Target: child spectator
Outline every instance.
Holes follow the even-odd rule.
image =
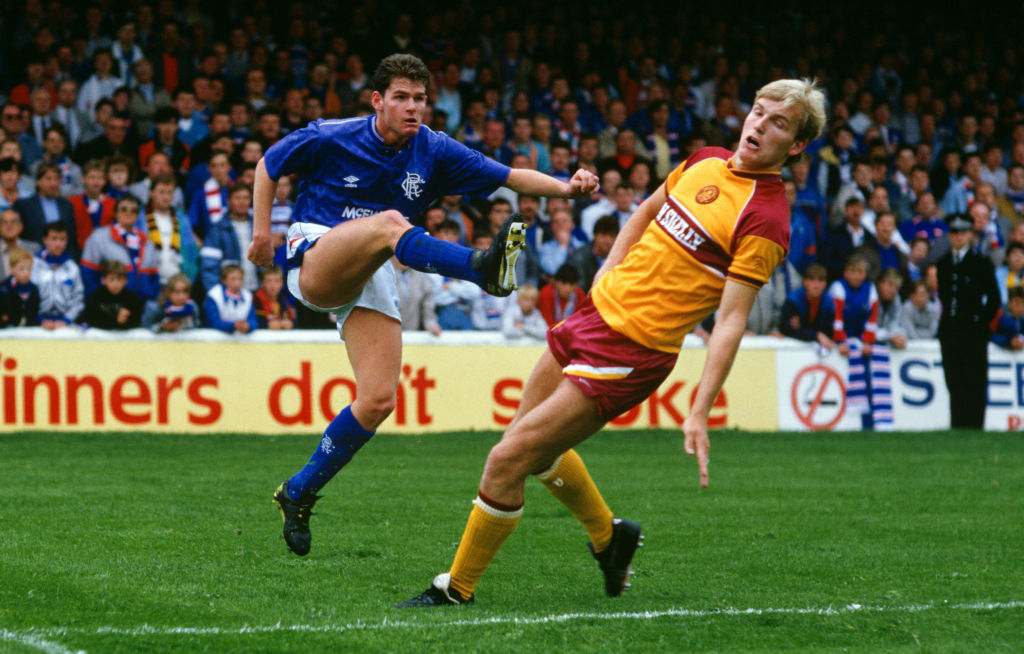
[[[273,263],[263,268],[262,273],[261,286],[254,294],[254,301],[257,320],[259,328],[268,328],[274,330],[289,330],[294,328],[295,312],[292,303],[287,294],[283,292],[284,280],[282,269]]]
[[[145,306],[142,319],[142,326],[159,333],[176,332],[197,327],[199,323],[199,308],[190,297],[192,285],[187,275],[180,273],[171,277],[166,283],[160,296],[155,300],[149,300]]]
[[[1008,299],[1005,311],[999,316],[997,329],[992,337],[992,341],[1003,348],[1015,351],[1024,350],[1024,287],[1014,287],[1008,291]]]
[[[39,318],[41,326],[46,329],[54,329],[71,324],[77,319],[84,307],[85,290],[79,268],[68,252],[68,243],[69,239],[67,226],[62,222],[52,222],[43,227],[43,250],[39,252],[33,262],[31,281],[39,288],[40,300]]]
[[[435,306],[440,329],[455,331],[473,330],[473,324],[469,314],[470,303],[478,297],[480,289],[475,283],[434,274],[430,277],[434,285]],[[444,219],[437,229],[437,238],[453,242],[458,241],[460,231],[457,223],[450,219]]]
[[[236,333],[249,333],[258,327],[252,293],[244,288],[244,274],[239,264],[226,264],[221,271],[220,282],[208,291],[204,305],[205,325],[229,334]]]
[[[817,342],[825,351],[830,351],[836,346],[832,339],[835,307],[831,295],[826,291],[827,279],[827,271],[823,265],[816,263],[808,264],[802,282],[802,287],[791,292],[784,303],[780,320],[779,329],[783,335],[807,342]]]
[[[890,268],[883,271],[877,283],[877,292],[879,303],[878,325],[876,333],[876,344],[888,343],[899,349],[905,348],[907,337],[902,325],[901,314],[901,303],[899,297],[899,293],[902,283],[902,277],[897,270]],[[879,349],[876,345],[875,356]]]
[[[529,285],[523,285],[510,297],[502,318],[502,334],[508,338],[515,338],[527,336],[541,340],[545,339],[548,328],[547,322],[537,308],[539,293],[536,287]]]
[[[128,189],[130,184],[134,167],[130,159],[122,155],[116,155],[108,158],[106,169],[106,177],[107,185],[105,189],[106,195],[116,200],[128,193]]]
[[[10,249],[8,256],[11,275],[0,284],[0,328],[6,327],[39,326],[40,293],[37,286],[30,281],[33,267],[33,257],[30,251],[16,247]]]
[[[125,264],[116,260],[111,260],[104,263],[101,281],[102,285],[89,295],[80,322],[91,327],[110,330],[124,330],[139,327],[142,311],[142,301],[130,290],[126,288],[127,278]]]
[[[933,300],[926,283],[922,278],[911,283],[909,297],[903,304],[901,311],[901,325],[908,340],[927,339],[936,338],[941,312],[940,306],[937,300]]]
[[[471,303],[470,316],[475,330],[501,330],[503,325],[503,316],[509,301],[507,297],[500,297],[494,296],[478,288],[476,296]],[[487,250],[493,242],[493,238],[488,231],[476,231],[472,240],[472,248]]]
[[[103,193],[106,182],[106,164],[100,160],[89,160],[83,167],[83,193],[75,195],[69,198],[74,211],[78,243],[78,247],[84,251],[85,242],[95,229],[108,225],[113,222],[115,200]]]
[[[582,303],[585,297],[582,290],[578,285],[580,274],[576,268],[570,264],[564,264],[556,272],[552,282],[540,290],[538,300],[539,309],[549,327],[554,325],[569,317]]]
[[[163,174],[153,178],[149,193],[151,210],[145,217],[148,240],[156,254],[159,282],[164,285],[174,274],[183,273],[191,280],[195,279],[198,269],[198,250],[187,216],[174,208],[174,196],[177,186],[175,178],[172,174]]]
[[[855,254],[848,258],[843,271],[843,276],[832,284],[829,291],[833,298],[835,310],[834,337],[840,353],[849,359],[847,394],[848,409],[861,412],[863,429],[870,429],[876,425],[880,428],[891,427],[892,417],[891,400],[886,404],[882,395],[875,399],[873,395],[874,390],[884,391],[884,395],[890,395],[890,390],[887,385],[882,389],[873,376],[872,351],[876,338],[878,315],[878,298],[875,286],[866,280],[868,267],[865,258]],[[878,365],[877,372],[882,373]]]
[[[1007,246],[1003,265],[997,268],[995,274],[1001,297],[1002,304],[1006,305],[1008,301],[1008,290],[1019,286],[1024,285],[1024,244],[1012,242]]]
[[[101,272],[105,263],[114,260],[122,262],[127,273],[127,287],[143,301],[156,297],[159,287],[158,254],[143,231],[136,225],[140,207],[139,200],[130,194],[125,194],[115,202],[115,221],[108,227],[94,231],[87,240],[81,260],[86,291],[89,295],[100,286]]]

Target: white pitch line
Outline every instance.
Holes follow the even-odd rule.
[[[46,652],[48,654],[84,654],[84,652],[77,653],[72,650],[66,648],[60,644],[42,639],[33,632],[28,633],[20,632],[14,632],[4,629],[0,629],[0,641],[8,641],[13,642]]]
[[[160,627],[146,624],[131,628],[104,626],[96,628],[61,628],[33,629],[20,632],[0,631],[4,638],[35,646],[53,654],[64,654],[72,652],[57,644],[40,639],[78,635],[153,636],[195,635],[241,635],[285,632],[300,633],[337,633],[349,631],[477,626],[509,624],[516,625],[536,625],[587,620],[644,620],[671,617],[700,618],[760,615],[815,615],[830,616],[863,613],[916,613],[933,610],[1007,610],[1024,609],[1024,601],[1002,602],[950,604],[946,603],[897,606],[867,606],[854,603],[842,607],[806,608],[730,608],[703,610],[681,609],[635,612],[587,613],[569,613],[532,617],[507,617],[503,616],[447,621],[392,621],[386,617],[380,622],[368,623],[359,621],[345,625],[290,625],[280,624],[233,627]]]

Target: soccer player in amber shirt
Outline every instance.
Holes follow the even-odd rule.
[[[684,336],[717,308],[718,316],[691,413],[683,425],[686,452],[697,457],[702,487],[707,485],[707,416],[732,364],[757,292],[786,254],[789,240],[789,210],[779,176],[782,166],[802,153],[808,142],[819,136],[825,123],[824,97],[811,81],[779,80],[760,89],[742,130],[737,151],[706,147],[692,154],[630,217],[597,275],[589,298],[577,312],[549,331],[548,348],[528,380],[519,409],[500,442],[490,452],[476,499],[450,571],[437,576],[428,590],[398,606],[433,606],[471,602],[476,584],[522,514],[525,479],[533,473],[581,522],[590,537],[589,547],[603,573],[607,595],[620,595],[629,580],[631,560],[642,536],[639,524],[614,518],[573,447],[603,427],[605,423],[646,399],[673,370]]]

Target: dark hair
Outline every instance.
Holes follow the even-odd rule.
[[[373,89],[383,95],[395,79],[405,79],[415,83],[423,84],[425,88],[429,86],[431,78],[430,71],[421,60],[413,55],[400,53],[387,56],[379,63],[372,77],[372,85]]]
[[[109,275],[123,278],[127,278],[127,270],[125,265],[123,262],[116,260],[107,260],[102,265],[102,275],[104,277]]]
[[[1024,286],[1016,286],[1008,289],[1007,294],[1007,298],[1008,302],[1014,299],[1024,299]]]
[[[236,183],[229,188],[228,195],[230,197],[240,192],[245,191],[252,195],[252,189],[248,185],[244,184]]]
[[[20,172],[20,167],[18,161],[13,157],[5,157],[0,160],[0,172],[9,172],[13,170],[16,170]]]
[[[172,107],[167,106],[163,106],[156,109],[154,116],[154,124],[173,122],[177,122],[178,118],[178,111]]]
[[[1010,242],[1007,246],[1004,255],[1004,260],[1008,257],[1011,251],[1015,250],[1019,250],[1024,253],[1024,244],[1017,242]]]
[[[595,223],[593,228],[593,232],[596,237],[599,234],[612,234],[613,236],[617,236],[620,230],[620,226],[618,218],[612,215],[606,215],[599,218]]]
[[[813,280],[827,280],[827,270],[824,265],[816,262],[808,265],[804,273],[803,278]]]
[[[154,189],[160,185],[170,185],[173,187],[177,188],[177,180],[174,174],[169,173],[158,175],[151,180],[151,188]]]
[[[124,195],[120,196],[117,200],[115,204],[115,211],[123,204],[127,202],[135,204],[137,212],[142,207],[142,203],[138,197],[131,193],[125,193]]]
[[[69,142],[68,135],[63,125],[55,122],[45,129],[44,134],[44,139],[52,132],[56,132],[64,139],[66,146]]]
[[[460,233],[461,231],[458,223],[454,220],[450,218],[446,218],[437,225],[436,230],[437,232],[444,231],[453,231],[456,233]]]
[[[57,163],[43,162],[38,165],[35,174],[35,178],[37,181],[41,180],[44,175],[49,172],[55,172],[60,178],[61,172],[60,167]]]
[[[67,234],[69,230],[67,224],[60,220],[48,223],[43,228],[43,237],[46,237],[49,233],[54,232],[63,233]]]
[[[572,284],[576,284],[580,281],[581,277],[580,271],[572,264],[566,263],[559,267],[553,278],[555,281]]]

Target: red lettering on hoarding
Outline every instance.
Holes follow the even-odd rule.
[[[727,423],[728,413],[728,406],[727,397],[724,389],[721,389],[714,400],[708,417],[708,428],[724,427]],[[691,412],[699,388],[695,388],[690,397],[690,404]],[[716,408],[723,411],[715,411]]]
[[[355,401],[356,395],[356,383],[352,380],[341,378],[333,378],[326,383],[322,388],[319,395],[319,401],[321,413],[327,421],[332,420],[340,411],[340,409],[334,410],[331,399],[334,389],[339,386],[344,387],[348,390],[349,400],[342,404],[342,408]]]
[[[299,377],[284,376],[274,381],[268,392],[268,408],[273,419],[283,425],[305,424],[310,426],[313,422],[313,373],[311,361],[301,361]],[[409,365],[403,365],[402,375],[396,388],[395,422],[399,425],[407,425],[409,408],[407,404],[410,389],[414,392],[415,418],[418,425],[432,425],[433,417],[428,408],[428,391],[437,387],[437,380],[428,376],[426,366],[415,369]],[[317,395],[319,410],[325,420],[332,420],[341,409],[332,401],[336,388],[343,387],[348,391],[348,401],[339,406],[343,407],[355,401],[357,394],[357,385],[354,380],[335,376],[319,388]],[[298,409],[289,415],[283,407],[285,394],[292,395],[296,390],[298,395]]]
[[[3,419],[4,424],[17,424],[20,408],[25,426],[37,423],[36,408],[40,387],[46,391],[48,422],[53,425],[61,424],[61,404],[66,405],[66,425],[82,424],[84,416],[80,415],[81,389],[86,388],[91,392],[88,399],[92,409],[91,421],[84,424],[105,425],[105,399],[116,422],[135,425],[153,422],[153,408],[157,416],[155,424],[169,424],[171,411],[170,402],[174,391],[182,389],[184,381],[181,377],[157,377],[152,384],[139,376],[129,375],[117,377],[110,386],[109,397],[102,381],[94,375],[67,375],[61,380],[48,375],[37,376],[27,375],[20,376],[22,395],[18,394],[18,375],[4,374],[2,381]],[[218,388],[218,379],[201,375],[190,382],[187,391],[188,399],[194,404],[206,409],[205,413],[188,412],[191,424],[204,425],[214,423],[222,416],[223,408],[213,396],[204,396],[201,391],[205,387]],[[5,357],[2,363],[3,370],[16,371],[18,364],[15,358]]]
[[[612,425],[622,427],[633,424],[641,414],[642,405],[638,404],[611,421],[610,422]]]
[[[168,378],[162,376],[157,378],[157,424],[168,424],[169,420],[169,397],[172,390],[183,388],[183,381],[181,377],[175,377],[168,382]]]
[[[416,374],[409,382],[410,387],[416,392],[416,416],[417,424],[421,426],[432,424],[433,420],[433,416],[427,412],[427,391],[436,388],[437,384],[436,379],[431,379],[426,376],[426,367],[421,367],[417,369]]]
[[[283,377],[274,382],[269,391],[268,403],[271,415],[279,423],[283,425],[303,424],[308,425],[312,424],[311,387],[311,361],[302,361],[300,365],[300,377]],[[299,392],[299,409],[294,415],[286,415],[283,411],[281,405],[281,393],[287,386],[294,386]]]
[[[23,391],[25,399],[24,413],[26,423],[35,423],[35,411],[36,389],[41,385],[45,386],[48,391],[49,408],[48,415],[49,424],[56,425],[60,423],[60,412],[59,399],[60,395],[58,382],[54,377],[47,375],[37,377],[25,375],[23,379]]]
[[[521,402],[521,395],[524,385],[522,380],[514,378],[502,378],[494,386],[492,391],[493,401],[500,407],[512,410],[510,414],[505,415],[496,411],[492,411],[492,418],[496,424],[503,426],[510,424]],[[514,396],[509,395],[509,391],[521,391]]]
[[[216,399],[203,396],[200,391],[205,386],[210,386],[214,389],[218,388],[218,380],[210,376],[199,376],[192,380],[188,386],[187,393],[191,402],[208,409],[207,415],[199,415],[189,410],[188,416],[189,422],[196,425],[206,425],[215,423],[222,415],[223,407]]]
[[[151,402],[151,395],[150,390],[146,382],[137,376],[128,375],[117,378],[112,385],[110,393],[111,412],[115,419],[126,424],[142,424],[150,421],[152,413],[148,410],[143,413],[135,414],[128,412],[127,407],[133,405],[144,405],[148,408]],[[127,388],[130,383],[135,386],[135,393],[131,394]]]
[[[648,399],[650,422],[651,426],[660,426],[660,419],[658,407],[664,408],[675,426],[681,425],[685,418],[675,407],[672,403],[674,396],[685,384],[685,382],[675,382],[662,393],[660,388],[653,393]]]
[[[84,386],[89,388],[91,392],[93,424],[100,425],[104,424],[103,384],[95,375],[87,375],[80,378],[75,376],[66,376],[67,399],[68,403],[67,410],[68,425],[77,425],[79,421],[78,412],[79,395],[78,390]]]
[[[15,377],[11,376],[5,375],[3,381],[4,413],[4,420],[5,424],[15,424],[17,420],[16,405],[16,390],[15,385],[16,381]],[[6,358],[3,362],[4,369],[10,371],[15,369],[17,365],[16,359],[10,358]]]

